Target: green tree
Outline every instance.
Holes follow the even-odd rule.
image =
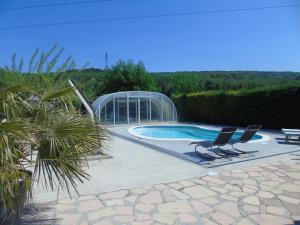
[[[104,78],[104,82],[103,89],[99,90],[98,94],[115,92],[122,91],[156,91],[157,89],[156,85],[153,78],[146,70],[144,64],[140,62],[136,64],[131,61],[119,61],[114,65]]]

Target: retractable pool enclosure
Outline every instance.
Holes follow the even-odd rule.
[[[140,91],[130,91],[128,92],[118,92],[105,95],[99,97],[93,102],[92,107],[95,113],[96,117],[100,122],[109,124],[140,123],[177,121],[177,114],[176,109],[171,99],[161,93]]]

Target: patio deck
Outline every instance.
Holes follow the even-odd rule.
[[[70,200],[66,191],[60,190],[59,195],[45,190],[40,186],[35,186],[33,194],[34,200],[26,208],[21,225],[55,225],[105,225],[190,224],[205,225],[228,224],[246,225],[269,224],[276,225],[299,224],[300,218],[300,151],[300,145],[289,145],[277,143],[278,134],[269,134],[273,138],[268,144],[243,144],[243,149],[259,148],[264,154],[268,151],[273,154],[261,155],[254,160],[238,159],[237,163],[219,163],[217,167],[199,165],[183,158],[165,152],[147,145],[115,136],[113,142],[108,145],[113,158],[96,161],[90,161],[90,166],[86,171],[91,175],[90,180],[78,186],[79,196]],[[165,147],[171,148],[179,154],[190,151],[187,142],[179,142],[174,145],[168,143]],[[128,128],[120,127],[116,129],[124,130]]]

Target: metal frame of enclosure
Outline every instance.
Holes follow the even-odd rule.
[[[99,97],[93,102],[92,107],[95,113],[96,117],[100,122],[108,124],[119,124],[140,123],[163,122],[173,122],[177,121],[177,112],[174,104],[171,99],[164,95],[160,93],[155,92],[135,91],[130,91],[126,92],[118,92],[105,95]]]

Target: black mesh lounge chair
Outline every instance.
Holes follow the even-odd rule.
[[[236,152],[220,149],[220,146],[223,146],[227,144],[230,140],[233,134],[236,130],[236,128],[222,128],[222,129],[217,137],[214,141],[205,141],[191,142],[190,145],[195,144],[195,150],[200,156],[201,157],[210,160],[214,160],[218,158],[229,158],[229,156],[236,156],[240,155]],[[210,154],[206,153],[202,153],[197,150],[197,146],[198,148],[200,146],[210,148],[210,151],[221,157],[216,157]],[[218,151],[214,151],[213,148],[213,146],[217,146],[218,147]]]
[[[254,153],[259,151],[245,151],[235,148],[234,145],[240,143],[245,143],[249,142],[256,133],[262,126],[263,125],[249,125],[245,130],[241,137],[237,140],[235,140],[231,142],[232,146],[232,148],[236,151],[241,154],[249,154]]]

